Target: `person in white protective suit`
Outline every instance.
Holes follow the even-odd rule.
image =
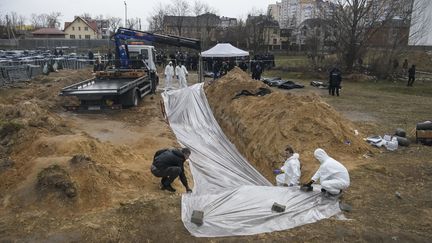
[[[186,68],[182,62],[181,64],[176,66],[175,71],[177,78],[179,82],[179,88],[183,88],[187,87],[187,81],[186,77],[188,74],[188,72]]]
[[[165,76],[165,90],[173,89],[172,88],[172,80],[174,76],[174,70],[172,62],[170,61],[168,65],[166,67],[164,72]]]
[[[346,168],[339,162],[327,155],[327,153],[323,149],[317,148],[314,153],[315,158],[321,163],[320,167],[314,175],[309,183],[304,186],[310,186],[319,179],[322,187],[321,191],[327,195],[332,196],[336,196],[342,193],[342,191],[348,188],[350,184],[349,174]]]
[[[292,147],[288,145],[285,150],[285,151],[287,158],[283,165],[280,169],[281,174],[276,175],[276,182],[277,186],[290,186],[288,187],[294,186],[299,184],[299,180],[301,175],[300,163],[299,159],[299,155],[298,153],[294,153],[294,151]]]

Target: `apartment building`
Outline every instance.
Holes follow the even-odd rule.
[[[276,2],[276,4],[270,4],[268,7],[267,11],[267,15],[271,16],[274,20],[278,21],[280,20],[280,16],[282,7],[282,3],[280,2]]]

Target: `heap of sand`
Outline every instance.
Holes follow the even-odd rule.
[[[274,176],[271,172],[284,164],[284,149],[289,143],[300,156],[300,160],[302,164],[302,182],[308,181],[320,164],[314,159],[313,153],[316,148],[323,148],[332,157],[340,161],[349,168],[354,168],[364,154],[370,151],[368,146],[362,139],[360,135],[355,135],[355,129],[352,123],[343,117],[316,94],[298,95],[276,91],[264,96],[243,96],[233,99],[236,95],[243,90],[255,92],[260,88],[268,88],[268,86],[259,81],[253,80],[244,72],[236,68],[225,76],[205,88],[207,96],[215,117],[225,133],[247,159],[268,179],[274,183]]]

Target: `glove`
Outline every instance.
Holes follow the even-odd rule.
[[[190,188],[186,188],[186,192],[188,193],[192,193],[192,190]]]
[[[282,170],[280,169],[276,169],[272,171],[274,172],[273,173],[276,175],[286,173]]]
[[[314,180],[312,180],[306,184],[302,185],[304,186],[311,187],[311,186],[314,182]]]

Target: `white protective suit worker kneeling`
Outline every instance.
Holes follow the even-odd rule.
[[[175,71],[177,78],[179,82],[179,88],[186,88],[187,86],[187,82],[186,77],[188,74],[188,72],[185,66],[184,66],[182,62],[181,64],[176,66]]]
[[[322,187],[322,192],[330,193],[330,196],[335,196],[341,194],[343,190],[347,189],[349,187],[350,183],[349,175],[347,169],[340,163],[334,159],[328,156],[326,152],[323,149],[317,148],[314,153],[315,158],[320,161],[321,165],[308,184],[304,185],[310,187],[313,183],[319,180]]]
[[[172,62],[170,61],[168,65],[166,67],[164,72],[165,76],[165,89],[167,90],[172,89],[172,80],[174,76],[174,68]]]
[[[281,173],[276,176],[276,182],[277,186],[294,186],[299,184],[299,180],[301,175],[300,163],[299,159],[299,155],[298,153],[294,153],[294,151],[291,146],[287,146],[285,150],[287,158],[283,165],[278,172]]]

